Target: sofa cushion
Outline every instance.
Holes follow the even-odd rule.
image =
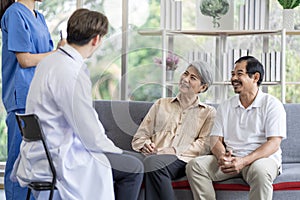
[[[274,191],[285,190],[300,190],[300,163],[289,163],[283,165],[283,173],[276,178],[274,182],[273,187]],[[226,190],[245,191],[249,191],[249,185],[241,178],[233,178],[224,181],[214,182],[214,188],[217,190]],[[173,188],[178,189],[190,189],[190,187],[186,177],[182,178],[172,182]]]
[[[117,146],[125,150],[132,150],[131,144],[132,138],[139,126],[144,117],[147,113],[153,103],[149,102],[127,101],[119,101],[99,100],[95,100],[94,103],[94,107],[98,115],[99,119],[102,123],[104,127],[105,131],[107,135],[115,144]]]
[[[300,134],[300,125],[299,121],[300,117],[300,104],[284,104],[287,116],[287,139],[283,140],[281,145],[282,151],[283,164],[284,163],[300,163]]]

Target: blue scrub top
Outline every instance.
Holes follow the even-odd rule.
[[[18,109],[24,109],[26,104],[26,99],[29,87],[35,71],[35,66],[28,68],[22,68],[19,64],[16,57],[15,52],[28,52],[34,54],[50,52],[53,48],[53,43],[43,15],[35,10],[36,14],[36,18],[27,7],[20,3],[16,2],[9,7],[4,14],[1,20],[2,40],[2,99],[5,107],[8,112]]]

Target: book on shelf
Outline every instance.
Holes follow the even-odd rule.
[[[163,28],[170,30],[171,28],[171,19],[172,21],[171,14],[171,8],[172,10],[171,5],[171,0],[165,0],[165,12],[164,10],[165,14],[165,27]]]
[[[266,56],[265,58],[266,53],[261,53],[261,56],[260,61],[263,66],[265,74],[264,72],[264,74],[263,81],[265,81],[266,77],[265,79],[266,75],[266,64],[265,66],[266,62]]]
[[[239,29],[242,30],[262,30],[268,28],[266,24],[266,19],[269,15],[268,12],[269,14],[268,8],[269,10],[269,4],[268,0],[245,0],[244,4],[240,5],[239,10]]]
[[[248,0],[249,2],[248,18],[249,22],[248,20],[249,27],[247,28],[250,30],[254,30],[254,26],[255,12],[255,4],[256,0]]]
[[[165,6],[166,8],[166,1],[162,0],[161,0],[160,5],[160,28],[163,29],[166,27],[166,13],[165,8],[166,10]]]
[[[245,27],[245,5],[241,5],[239,8],[239,29],[241,30],[243,30],[247,29]]]
[[[161,29],[174,30],[181,30],[182,26],[182,3],[181,1],[171,0],[161,0],[160,5],[160,25]]]
[[[277,82],[281,80],[281,52],[273,51],[271,52],[263,52],[261,55],[261,62],[264,68],[265,73],[264,80],[266,82]]]
[[[270,52],[270,81],[276,81],[275,73],[276,71],[277,66],[276,65],[276,54],[275,56],[276,52],[275,51],[271,51],[273,52]]]
[[[248,30],[249,28],[249,0],[245,0],[244,11],[245,9],[244,14],[245,14],[244,21],[245,25],[244,26],[245,30]]]
[[[276,59],[275,64],[276,62],[275,66],[276,64],[275,77],[275,81],[281,81],[281,52],[277,51],[276,50],[275,57],[275,61]]]
[[[229,81],[227,80],[229,76],[227,75],[231,72],[228,72],[229,69],[228,64],[228,55],[227,53],[223,53],[222,56],[222,60],[223,66],[222,70],[223,70],[222,76],[222,80],[225,81]]]
[[[229,50],[228,49],[227,56],[227,65],[223,68],[227,68],[226,73],[227,71],[227,75],[225,79],[223,80],[225,81],[229,81],[231,78],[231,73],[234,67],[234,56],[233,49]]]
[[[171,10],[170,8],[171,15],[170,26],[170,30],[176,30],[175,28],[176,24],[175,19],[176,21],[176,12],[177,14],[176,9],[176,5],[174,0],[171,0],[170,2],[170,6]]]
[[[255,0],[254,3],[254,14],[253,12],[254,16],[254,30],[258,30],[260,29],[261,17],[261,9],[260,11],[261,4],[261,0]]]
[[[269,17],[269,0],[260,0],[260,27],[261,30],[267,29],[269,28],[268,24],[268,20],[267,20]]]
[[[175,30],[181,30],[182,28],[182,1],[175,1],[175,6],[176,14],[175,18],[176,16],[175,20],[176,24],[175,25]]]
[[[265,54],[265,81],[268,82],[270,81],[271,74],[270,69],[271,71],[270,60],[270,53],[268,52],[266,53]]]
[[[190,63],[197,60],[201,60],[206,62],[210,64],[212,63],[212,53],[208,52],[204,52],[197,50],[192,50],[187,53],[187,59],[188,63]]]
[[[233,70],[235,63],[240,57],[249,55],[249,50],[247,49],[232,49],[225,53],[224,52],[223,59],[223,65],[226,65],[223,68],[224,71],[223,76],[225,81],[229,81],[231,78],[231,71]],[[227,58],[224,58],[225,57]]]

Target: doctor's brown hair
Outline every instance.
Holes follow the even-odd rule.
[[[93,11],[91,11],[87,9],[77,9],[71,16],[68,21],[67,26],[67,42],[70,44],[75,44],[81,46],[86,44],[93,38],[98,35],[102,38],[108,31],[108,20],[106,16],[99,12]]]

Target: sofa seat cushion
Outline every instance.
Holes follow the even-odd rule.
[[[300,190],[300,164],[298,163],[286,163],[284,164],[283,165],[283,173],[276,178],[274,182],[273,187],[274,191],[287,190]],[[229,179],[224,181],[216,182],[214,182],[214,186],[215,190],[224,190],[245,191],[249,191],[250,187],[248,185],[243,179],[239,178],[232,178],[234,179]],[[186,177],[173,181],[172,184],[174,189],[180,189],[178,190],[190,189],[190,187]]]
[[[276,178],[273,185],[274,186],[274,190],[300,190],[300,163],[284,163],[283,166],[283,173]]]

